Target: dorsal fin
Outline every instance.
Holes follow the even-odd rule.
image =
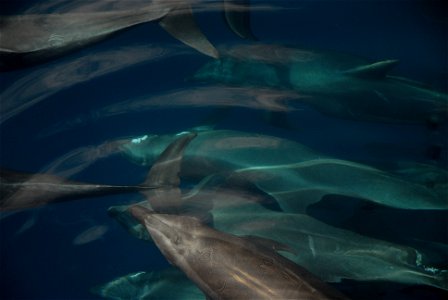
[[[150,170],[144,185],[149,186],[171,186],[178,187],[180,183],[179,175],[182,157],[185,149],[192,139],[196,137],[197,134],[192,132],[184,132],[163,151]]]
[[[257,40],[251,29],[250,20],[250,0],[224,0],[224,14],[226,22],[230,29],[236,34],[242,38],[246,39]]]
[[[398,64],[398,60],[384,60],[386,61],[381,61],[366,65],[364,65],[345,71],[344,74],[355,77],[369,79],[380,79],[385,77],[390,70]]]
[[[145,182],[145,185],[150,186],[160,186],[160,188],[148,190],[143,190],[142,192],[147,198],[154,210],[159,213],[175,213],[180,211],[182,203],[181,192],[179,188],[180,180],[179,175],[184,149],[197,134],[195,133],[187,132],[181,134],[180,137],[170,144],[159,157],[151,169]]]
[[[191,7],[188,4],[177,9],[174,9],[165,16],[159,23],[167,32],[177,39],[190,46],[198,51],[214,58],[218,58],[219,56],[218,52],[215,47],[211,44],[199,28],[194,18]]]
[[[278,251],[284,251],[297,255],[297,252],[292,248],[290,246],[283,243],[278,242],[274,240],[257,236],[249,235],[241,237],[254,244],[271,250]]]

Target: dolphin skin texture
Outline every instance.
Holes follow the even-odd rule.
[[[141,206],[134,206],[130,209],[133,216],[145,224],[146,228],[165,257],[174,265],[178,267],[211,299],[348,299],[336,290],[293,262],[278,254],[273,249],[282,247],[279,243],[256,237],[238,237],[215,230],[203,224],[195,218],[188,216],[155,213]]]

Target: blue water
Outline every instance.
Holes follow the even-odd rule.
[[[43,93],[43,100],[0,124],[0,166],[28,172],[39,172],[56,159],[76,149],[124,137],[140,136],[149,133],[174,133],[204,125],[212,125],[217,129],[230,129],[272,135],[297,141],[314,149],[341,159],[360,161],[385,161],[408,160],[436,165],[446,169],[448,161],[445,125],[433,132],[424,125],[404,125],[351,121],[325,116],[308,106],[288,114],[288,127],[281,127],[267,121],[266,111],[248,108],[233,108],[224,110],[214,107],[164,107],[126,112],[110,116],[99,113],[103,107],[122,101],[150,95],[156,95],[197,85],[187,79],[210,58],[189,48],[170,36],[154,21],[120,32],[106,40],[42,64],[0,74],[0,92],[16,89],[16,95]],[[90,288],[131,272],[160,269],[169,265],[155,245],[138,240],[128,234],[105,212],[109,206],[141,201],[142,197],[137,194],[91,198],[22,211],[0,221],[0,299],[101,299],[89,292]],[[401,62],[392,73],[423,82],[436,89],[447,91],[448,55],[448,17],[442,1],[387,0],[383,1],[329,1],[251,1],[256,4],[277,5],[284,9],[254,10],[250,13],[252,29],[259,41],[341,51],[377,60],[397,59]],[[344,207],[335,207],[336,199],[330,199],[310,212],[325,222],[375,238],[406,243],[404,236],[446,244],[448,240],[447,213],[438,211],[407,211],[373,206],[372,212],[362,216],[354,216],[343,222]],[[87,74],[97,72],[98,65],[88,63],[80,73],[86,79],[69,81],[59,89],[33,87],[34,83],[60,66],[82,57],[98,55],[122,47],[157,47],[162,51],[157,59],[152,58],[90,78]],[[369,283],[344,282],[334,285],[355,299],[444,299],[447,293],[432,287],[391,283]],[[112,156],[94,163],[71,179],[110,184],[139,184],[145,177],[147,169],[133,164],[120,156]],[[220,11],[195,13],[199,26],[214,45],[257,43],[241,40],[226,27]],[[74,238],[88,228],[99,225],[107,227],[107,231],[96,240],[80,245],[73,245]],[[19,13],[40,1],[2,0],[0,10],[5,14]],[[32,78],[17,89],[17,82],[24,78]]]

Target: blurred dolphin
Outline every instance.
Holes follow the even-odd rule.
[[[30,174],[3,169],[0,169],[0,211],[22,209],[36,207],[50,203],[82,198],[87,197],[100,196],[141,191],[147,189],[151,189],[156,187],[146,186],[145,184],[132,186],[124,185],[124,186],[96,184],[73,181],[67,179],[59,176],[48,174]]]
[[[46,13],[36,12],[21,15],[3,16],[0,25],[1,44],[0,49],[0,70],[10,70],[42,62],[104,39],[108,36],[126,28],[151,21],[158,21],[161,27],[177,39],[203,53],[214,58],[219,56],[218,52],[201,31],[196,22],[192,12],[195,7],[207,9],[207,5],[214,5],[209,9],[216,9],[216,3],[198,0],[194,1],[178,0],[152,0],[142,2],[135,7],[116,9],[109,9],[99,11],[97,6],[84,3],[77,3],[67,12]],[[227,25],[240,36],[251,35],[248,21],[249,8],[248,3],[234,3],[230,0],[226,0],[225,10]],[[85,7],[85,11],[76,6]]]
[[[186,150],[182,164],[181,177],[198,180],[215,173],[234,186],[255,187],[275,198],[282,209],[289,212],[304,212],[308,206],[321,200],[323,196],[333,194],[358,198],[397,208],[414,209],[448,209],[446,195],[431,187],[410,181],[400,176],[362,164],[332,158],[319,153],[296,142],[272,136],[229,130],[204,130],[198,132],[198,136]],[[147,135],[119,143],[124,155],[142,165],[151,164],[163,149],[173,140],[174,136],[166,135]]]
[[[108,299],[145,299],[194,300],[206,300],[205,295],[192,283],[188,279],[182,272],[172,268],[164,270],[147,272],[143,271],[122,276],[102,285],[96,286],[91,289],[92,293]]]
[[[387,75],[399,61],[393,60],[373,61],[352,55],[330,51],[285,47],[277,45],[257,44],[237,46],[223,51],[220,59],[208,63],[198,70],[194,77],[198,81],[216,82],[240,86],[251,86],[276,88],[296,91],[302,97],[297,97],[299,101],[311,106],[322,113],[336,117],[355,120],[399,123],[427,123],[432,126],[445,122],[448,118],[448,95],[431,89],[418,82],[404,78]]]
[[[137,191],[142,192],[155,189],[164,189],[165,184],[177,185],[177,182],[169,182],[163,180],[164,176],[171,176],[178,173],[177,166],[172,167],[170,164],[180,159],[179,157],[188,143],[196,135],[191,133],[178,136],[163,152],[149,172],[146,180],[140,185],[125,185],[121,186],[113,185],[95,184],[72,181],[59,176],[48,174],[27,174],[4,169],[0,169],[0,211],[9,210],[13,210],[36,207],[47,203],[64,201],[88,197],[133,192]],[[156,192],[150,194],[154,196]]]

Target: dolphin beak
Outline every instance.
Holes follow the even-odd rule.
[[[146,216],[150,215],[154,213],[153,211],[147,208],[143,207],[139,205],[134,205],[129,208],[129,211],[133,217],[137,219],[140,223],[144,224]]]

